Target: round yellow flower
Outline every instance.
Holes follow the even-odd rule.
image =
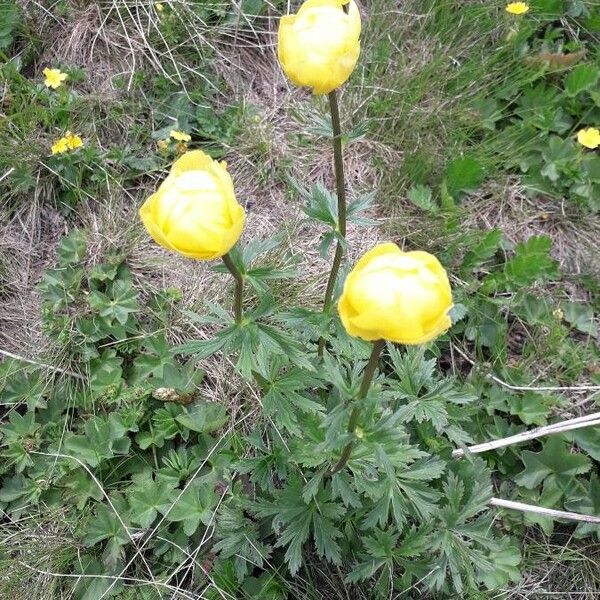
[[[577,141],[582,145],[587,148],[592,149],[597,149],[600,145],[600,131],[598,128],[590,127],[585,129],[581,129],[577,134]]]
[[[524,2],[513,2],[508,4],[505,8],[506,12],[510,14],[517,15],[521,15],[527,13],[529,10],[529,5]]]
[[[284,71],[291,81],[297,85],[311,88],[315,94],[326,94],[340,86],[349,78],[359,58],[361,22],[359,11],[353,0],[306,0],[295,15],[288,15],[281,18],[278,37],[278,57]],[[348,15],[342,8],[348,3]]]
[[[68,75],[62,72],[58,69],[45,68],[43,71],[45,78],[44,82],[46,86],[51,88],[56,89],[61,86],[63,82],[67,79]]]
[[[216,259],[224,255],[235,245],[243,230],[245,219],[245,211],[237,202],[234,191],[233,183],[224,163],[217,162],[200,150],[194,150],[186,153],[173,164],[170,174],[160,186],[156,193],[149,197],[139,211],[141,219],[152,238],[163,247],[177,252],[185,256],[202,260]]]
[[[448,314],[453,305],[450,285],[445,271],[435,256],[423,251],[402,252],[395,243],[382,243],[362,256],[346,279],[342,295],[338,304],[338,310],[343,324],[349,335],[369,341],[384,339],[394,342],[413,345],[425,343],[439,336],[449,328],[452,323]]]
[[[170,133],[170,137],[180,142],[187,142],[191,141],[191,136],[188,134],[184,132],[177,130],[171,130]]]

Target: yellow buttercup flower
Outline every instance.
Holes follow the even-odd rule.
[[[395,243],[382,243],[363,255],[347,277],[338,306],[338,310],[343,324],[349,335],[371,341],[382,339],[412,345],[425,343],[439,336],[449,328],[451,323],[448,313],[452,306],[452,296],[447,274],[435,256],[423,251],[402,252]]]
[[[527,13],[529,10],[529,5],[524,2],[513,2],[508,4],[505,8],[506,12],[510,14],[517,15],[521,15]]]
[[[83,146],[83,141],[81,137],[69,131],[67,131],[65,135],[54,143],[51,147],[52,154],[60,154],[68,151],[69,150],[74,150]]]
[[[288,15],[281,18],[278,36],[278,57],[284,71],[291,81],[297,85],[311,88],[315,94],[326,94],[340,86],[349,78],[359,57],[360,45],[361,20],[358,8],[353,0],[306,0],[295,15]],[[342,8],[348,4],[348,15]]]
[[[67,79],[68,75],[62,72],[58,69],[45,68],[43,71],[45,78],[44,82],[46,86],[51,88],[56,89],[61,86],[63,82]]]
[[[67,138],[63,137],[58,140],[52,144],[51,149],[52,154],[54,155],[63,153],[69,150],[68,144],[66,139]]]
[[[590,127],[585,129],[581,129],[577,134],[577,141],[582,145],[587,148],[592,149],[597,149],[600,145],[600,131],[598,128]]]
[[[237,202],[232,181],[224,162],[218,163],[199,149],[186,153],[175,161],[168,176],[156,192],[147,199],[139,211],[141,219],[149,234],[159,245],[188,257],[204,260],[213,260],[221,257],[233,247],[241,235],[245,220],[245,211]]]
[[[83,146],[83,141],[81,137],[68,131],[67,131],[64,138],[66,142],[68,149],[73,150],[79,148]]]
[[[187,142],[191,141],[191,136],[188,134],[184,132],[177,130],[171,130],[170,133],[170,137],[180,142]]]

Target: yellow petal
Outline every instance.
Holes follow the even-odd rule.
[[[186,153],[176,160],[171,167],[171,174],[177,174],[185,171],[202,170],[209,168],[212,162],[212,158],[200,150],[194,150]]]

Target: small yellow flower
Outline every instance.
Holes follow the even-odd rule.
[[[67,131],[64,138],[66,141],[68,149],[74,150],[83,146],[83,141],[81,137],[68,131]]]
[[[179,142],[176,147],[176,150],[178,154],[184,154],[188,149],[188,144],[185,142]]]
[[[56,89],[61,86],[63,82],[67,79],[68,75],[62,72],[58,69],[45,68],[43,71],[45,78],[44,82],[47,87],[51,88]]]
[[[557,320],[562,321],[564,317],[564,313],[563,312],[559,307],[552,312],[553,317]]]
[[[159,150],[164,151],[168,150],[169,146],[170,143],[168,139],[162,139],[157,142],[157,146]]]
[[[384,243],[378,245],[361,257],[347,277],[338,305],[338,311],[343,325],[349,335],[371,341],[382,339],[410,345],[422,344],[438,337],[450,327],[451,320],[448,314],[453,305],[450,285],[445,271],[435,256],[423,251],[402,252],[395,243]]]
[[[155,2],[154,5],[155,8],[158,13],[160,13],[164,12],[164,5],[160,2]]]
[[[524,2],[513,2],[508,4],[505,8],[506,12],[513,15],[521,15],[527,13],[529,10],[529,5]]]
[[[600,145],[600,131],[598,128],[590,127],[586,129],[581,129],[577,134],[577,141],[582,145],[587,148],[592,149],[597,149]]]
[[[184,132],[177,130],[171,130],[170,133],[170,137],[178,141],[183,142],[187,142],[191,141],[191,136],[188,134]]]
[[[51,151],[53,155],[65,153],[69,148],[67,140],[64,136],[52,144]]]

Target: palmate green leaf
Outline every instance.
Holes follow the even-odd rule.
[[[593,337],[598,337],[598,327],[594,319],[594,311],[591,305],[583,303],[569,302],[560,303],[564,314],[564,319],[572,326],[583,333],[584,333]]]
[[[462,273],[469,273],[481,266],[494,256],[498,249],[502,240],[503,235],[501,230],[497,229],[493,229],[485,233],[479,242],[465,254],[461,267]]]
[[[175,483],[161,478],[155,480],[150,477],[144,477],[137,481],[135,485],[128,490],[127,497],[130,509],[131,521],[138,524],[144,528],[150,527],[159,513],[165,513],[168,509],[171,503],[171,498]]]
[[[375,225],[377,221],[360,215],[370,208],[376,196],[377,191],[372,191],[359,197],[347,205],[347,221],[361,226],[368,226]]]
[[[408,190],[407,197],[414,205],[430,214],[437,214],[440,210],[438,205],[432,200],[432,189],[428,186],[419,184],[413,186]]]
[[[338,215],[337,214],[337,197],[324,187],[321,183],[316,183],[310,191],[307,198],[308,202],[302,209],[305,214],[310,217],[335,229],[337,226]]]
[[[0,438],[2,446],[8,445],[15,442],[22,442],[27,438],[35,435],[36,431],[40,428],[39,424],[35,422],[35,412],[32,410],[22,415],[13,410],[9,415],[9,422],[0,426]]]
[[[88,297],[88,302],[91,308],[101,317],[107,318],[111,320],[115,320],[122,325],[126,324],[130,315],[138,311],[139,307],[137,300],[138,294],[129,281],[118,280],[113,283],[111,294],[105,294],[98,291],[92,291]]]
[[[270,368],[269,380],[257,373],[253,373],[261,386],[264,394],[262,404],[265,414],[273,418],[278,426],[288,430],[295,435],[300,435],[301,431],[297,413],[314,413],[323,411],[324,407],[314,400],[308,397],[307,389],[315,387],[318,383],[311,374],[297,367],[284,369],[280,367],[282,360],[273,357]]]
[[[27,366],[19,361],[10,359],[1,365],[7,370],[0,372],[0,403],[5,405],[26,403],[28,411],[32,411],[36,408],[47,408],[46,397],[50,390],[41,370]]]
[[[491,570],[480,570],[478,577],[487,588],[491,590],[506,588],[509,583],[517,583],[521,578],[521,574],[518,568],[522,558],[518,543],[507,536],[498,541],[499,548],[492,553],[490,562],[492,566]]]
[[[115,509],[119,515],[120,520],[116,515],[114,510],[108,505],[101,503],[97,503],[94,514],[89,517],[82,527],[82,540],[85,546],[91,547],[101,542],[105,542],[103,561],[107,567],[112,568],[124,557],[124,548],[130,541],[129,536],[122,523],[128,526],[126,506],[121,497],[113,496],[111,500]]]
[[[169,440],[179,434],[186,439],[188,432],[177,422],[177,417],[182,414],[183,409],[179,404],[169,403],[162,407],[155,410],[152,416],[152,425],[147,429],[143,429],[137,433],[135,439],[140,448],[144,450],[152,445],[161,448],[164,444],[165,440]]]
[[[190,408],[183,408],[183,412],[175,417],[176,421],[185,427],[193,431],[201,433],[208,433],[218,430],[224,425],[227,420],[227,415],[224,405],[214,402],[201,402],[195,404]]]
[[[117,419],[113,418],[106,419],[98,416],[87,420],[84,427],[85,433],[81,435],[69,434],[64,438],[64,449],[71,454],[93,467],[97,466],[102,460],[111,458],[116,454],[127,454],[130,446],[130,441],[123,428],[117,426]]]
[[[584,484],[587,488],[584,494],[578,494],[568,498],[565,502],[565,509],[583,514],[598,516],[600,513],[600,480],[595,473],[590,476],[589,483]],[[600,526],[589,523],[580,523],[577,528],[575,533],[576,537],[583,537],[594,533],[600,540]]]
[[[183,522],[183,529],[185,534],[189,536],[193,535],[202,522],[206,527],[211,523],[214,517],[214,512],[217,502],[217,497],[214,491],[214,481],[212,477],[194,481],[182,494],[180,490],[173,490],[171,497],[171,502],[174,506],[165,516],[168,521],[173,522]]]
[[[123,359],[118,356],[115,350],[105,349],[99,357],[91,360],[89,364],[91,379],[90,384],[93,391],[100,392],[111,386],[117,387],[121,385]]]
[[[84,231],[79,229],[73,229],[70,233],[64,236],[60,241],[57,251],[57,255],[61,266],[73,265],[79,263],[84,259],[86,251],[86,235]]]
[[[515,477],[516,484],[532,490],[549,477],[554,478],[559,485],[565,489],[574,476],[588,472],[591,467],[590,461],[584,454],[573,454],[565,442],[556,436],[551,436],[545,441],[542,452],[525,451],[520,455],[525,466],[522,472]]]
[[[347,474],[342,471],[333,475],[331,479],[331,496],[332,500],[336,500],[338,497],[342,499],[342,501],[346,507],[360,508],[362,507],[362,503],[358,494],[353,490],[349,480],[350,479]]]
[[[596,83],[600,77],[600,68],[594,64],[580,64],[573,68],[565,79],[564,84],[565,91],[569,97],[574,97],[583,92],[592,88]]]
[[[338,521],[345,511],[344,507],[329,500],[327,493],[323,488],[309,503],[304,501],[302,491],[302,481],[292,479],[283,490],[277,490],[274,502],[260,501],[250,504],[249,509],[257,516],[263,518],[272,518],[272,527],[278,534],[278,540],[274,547],[287,547],[285,558],[292,576],[297,573],[302,563],[302,548],[312,532],[318,556],[323,557],[335,564],[341,564],[341,548],[336,540],[342,536]]]
[[[448,192],[451,196],[456,196],[461,193],[466,193],[474,191],[480,186],[486,176],[483,168],[476,158],[469,156],[465,156],[454,160],[449,163],[446,172],[446,181]]]
[[[309,357],[300,343],[293,338],[290,334],[285,331],[274,326],[261,323],[257,323],[258,335],[258,343],[275,356],[281,354],[288,357],[291,363],[310,372],[314,372],[315,368]]]
[[[440,494],[425,482],[439,478],[443,472],[445,466],[443,462],[436,459],[420,461],[408,467],[403,471],[397,470],[390,473],[376,491],[379,497],[361,525],[361,529],[367,530],[377,525],[386,527],[391,514],[399,530],[403,528],[409,516],[417,516],[422,519],[428,519],[437,511]]]
[[[63,479],[62,485],[69,491],[67,494],[69,500],[75,504],[78,510],[83,510],[88,500],[92,499],[100,502],[104,497],[101,489],[85,470],[81,469],[75,469],[67,474]]]
[[[548,236],[532,236],[522,243],[518,244],[515,250],[515,256],[505,264],[503,273],[494,273],[487,276],[484,280],[483,288],[486,292],[496,289],[505,289],[509,290],[521,288],[537,281],[541,281],[552,278],[558,275],[557,262],[551,258],[550,253],[552,242]]]
[[[282,257],[277,256],[277,264],[253,265],[256,259],[282,247],[287,247],[287,238],[285,232],[280,232],[270,237],[253,239],[244,246],[237,244],[230,252],[230,257],[235,265],[244,276],[246,281],[261,294],[269,293],[265,282],[295,277],[296,273],[295,267],[299,259],[286,251]],[[221,263],[211,269],[216,272],[228,273],[227,267]]]
[[[262,568],[265,561],[269,559],[272,551],[271,547],[261,541],[259,529],[257,524],[245,516],[240,507],[230,507],[224,504],[220,507],[216,523],[215,537],[218,541],[213,547],[213,551],[217,553],[223,558],[233,558],[237,580],[241,582],[254,567]]]
[[[172,350],[174,354],[182,354],[188,356],[193,355],[199,360],[206,358],[219,351],[222,347],[231,342],[233,338],[237,335],[237,328],[234,324],[216,333],[214,337],[208,340],[200,340],[188,342],[174,347]]]

